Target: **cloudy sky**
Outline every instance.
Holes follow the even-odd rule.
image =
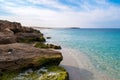
[[[0,0],[0,19],[8,20],[13,21],[17,21],[22,23],[22,25],[32,26],[49,27],[72,27],[91,28],[120,28],[120,0]]]

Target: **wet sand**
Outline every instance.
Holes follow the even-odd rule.
[[[112,79],[106,75],[97,71],[91,63],[87,56],[86,55],[82,53],[78,53],[78,52],[71,49],[63,48],[61,51],[63,56],[63,60],[60,65],[62,66],[68,71],[69,75],[69,79],[72,80],[115,80],[113,79]]]

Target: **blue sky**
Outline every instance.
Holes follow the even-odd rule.
[[[17,21],[22,23],[22,25],[31,26],[50,27],[72,27],[91,28],[120,28],[120,0],[0,0],[0,19],[13,21]]]

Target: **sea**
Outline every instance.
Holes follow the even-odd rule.
[[[40,31],[47,37],[51,37],[51,39],[47,39],[48,44],[49,43],[53,43],[59,45],[63,46],[61,47],[63,48],[67,47],[68,48],[73,49],[77,51],[81,52],[87,56],[92,64],[96,70],[104,74],[106,74],[115,80],[120,80],[120,29],[115,28],[109,29],[102,28],[98,29],[94,28],[86,29],[88,28],[72,29],[67,28],[65,29],[44,29]],[[79,54],[78,55],[79,57]]]

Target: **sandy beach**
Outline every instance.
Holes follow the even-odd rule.
[[[66,36],[64,34],[60,34],[62,33],[62,31],[58,32],[54,30],[51,32],[49,32],[49,29],[47,35],[52,37],[52,40],[48,41],[49,43],[53,43],[59,45],[63,45],[62,47],[62,50],[60,50],[63,56],[63,59],[60,65],[62,66],[68,71],[70,80],[120,80],[118,79],[114,79],[114,76],[109,74],[110,73],[104,73],[106,72],[98,69],[100,69],[99,64],[94,64],[94,66],[88,55],[84,54],[83,52],[78,50],[79,49],[75,49],[75,50],[70,47],[73,47],[73,45],[72,45],[69,47],[64,46],[63,43],[65,42],[63,41],[68,41],[67,45],[70,42],[67,39],[63,40],[64,39],[57,40],[60,38],[58,37],[52,33],[54,31],[55,32],[59,35],[62,35],[59,37],[61,37],[65,38]],[[67,37],[70,41],[72,39],[69,36],[71,35],[67,34],[68,37]],[[48,31],[43,31],[46,32]],[[93,57],[94,59],[94,56]]]
[[[68,71],[69,75],[69,79],[72,80],[115,80],[113,79],[112,79],[106,75],[97,71],[91,63],[87,56],[82,53],[79,53],[79,57],[76,53],[78,53],[78,52],[71,49],[63,48],[61,51],[63,56],[63,60],[60,65],[62,66]]]
[[[92,80],[93,78],[93,74],[89,71],[81,68],[81,70],[79,67],[80,65],[79,65],[77,60],[74,56],[72,52],[74,52],[72,50],[68,49],[64,49],[62,50],[63,56],[64,57],[62,62],[61,63],[62,66],[65,67],[69,74],[69,76],[70,80]],[[81,63],[81,67],[83,66]]]

